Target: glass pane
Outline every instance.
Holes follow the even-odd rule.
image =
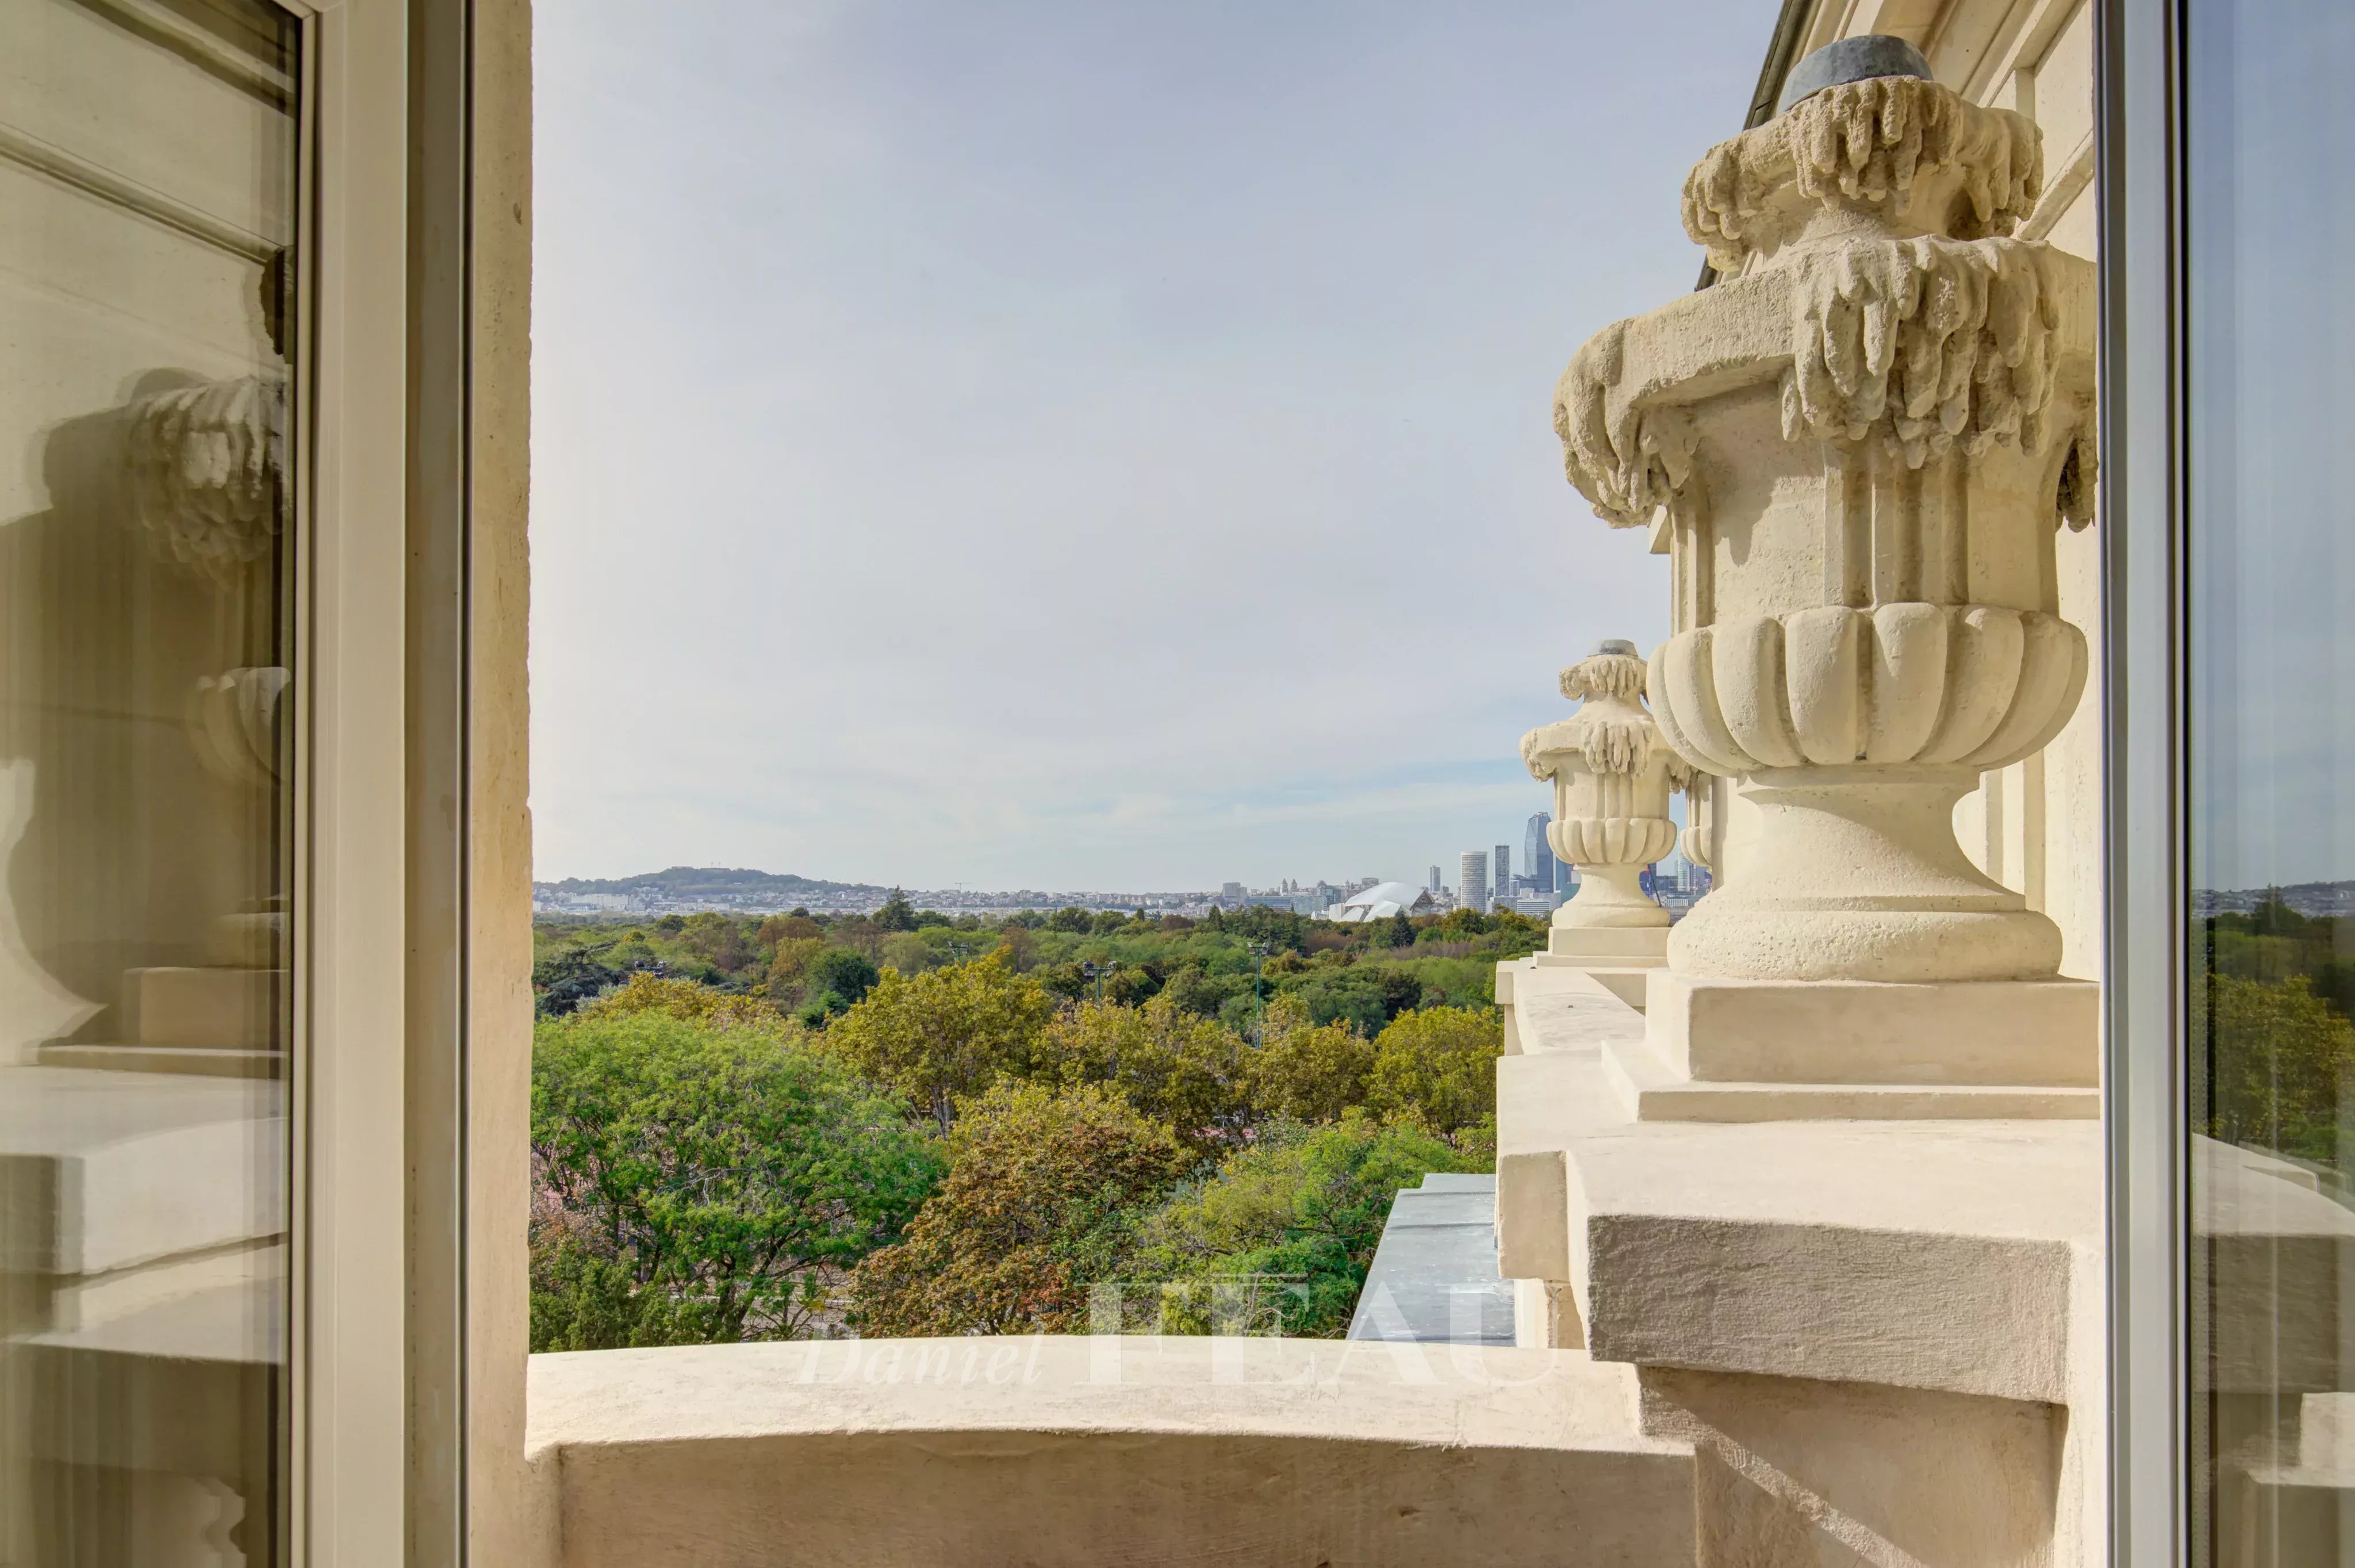
[[[2355,315],[2342,276],[2355,242],[2355,10],[2341,0],[2193,0],[2187,44],[2193,933],[2190,946],[2194,1561],[2228,1568],[2355,1563]]]
[[[288,16],[255,0],[0,0],[0,1564],[262,1564],[281,1560],[291,903],[290,365],[298,144],[292,80],[298,35]]]

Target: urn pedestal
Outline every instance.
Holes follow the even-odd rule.
[[[2058,1089],[2062,1115],[2092,1114],[2094,987],[2058,976],[2062,941],[2055,924],[1971,864],[1954,837],[1952,809],[1983,774],[2039,752],[2070,719],[2087,680],[2085,636],[2056,613],[2055,530],[2088,520],[2094,464],[2094,275],[2089,262],[2009,232],[2041,189],[2041,154],[2033,124],[1912,75],[1838,81],[1710,154],[1687,181],[1684,217],[1721,276],[1716,285],[1599,333],[1572,360],[1555,403],[1569,476],[1609,523],[1665,532],[1674,575],[1674,635],[1652,655],[1645,685],[1660,737],[1690,769],[1727,779],[1753,812],[1741,859],[1669,933],[1648,994],[1648,1064],[1675,1082],[1798,1086],[1883,1084],[1957,1091],[1911,1095],[1907,1115],[1982,1115],[1988,1085]],[[1844,1017],[1879,1020],[1871,1049],[1801,1050]],[[1811,1102],[1764,1093],[1751,1108]]]
[[[1647,674],[1633,643],[1612,638],[1561,676],[1561,690],[1582,705],[1573,717],[1529,732],[1522,741],[1522,757],[1532,776],[1553,784],[1554,812],[1546,833],[1556,855],[1579,871],[1579,891],[1554,912],[1544,962],[1617,969],[1657,967],[1666,962],[1671,917],[1641,886],[1642,872],[1677,847],[1678,828],[1668,815],[1668,795],[1689,777],[1685,763],[1667,745],[1643,702]]]

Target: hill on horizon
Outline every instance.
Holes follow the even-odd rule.
[[[700,898],[789,897],[809,894],[881,894],[889,891],[880,885],[825,880],[746,869],[678,867],[617,879],[567,879],[552,881],[534,881],[537,890],[575,894],[596,893],[652,895],[677,900]]]

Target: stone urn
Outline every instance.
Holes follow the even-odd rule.
[[[1687,764],[1730,779],[1759,814],[1740,861],[1673,931],[1668,965],[1692,976],[1777,980],[1928,981],[2037,979],[2056,973],[2062,940],[2054,924],[1973,866],[1955,839],[1951,811],[1982,775],[2041,750],[2072,716],[2087,677],[2086,638],[2056,613],[2055,530],[2088,520],[2094,468],[2094,268],[2048,244],[2009,237],[2041,189],[2040,134],[2021,115],[1978,106],[1927,79],[1923,70],[1833,82],[1707,155],[1686,181],[1683,219],[1720,274],[1715,284],[1604,330],[1579,350],[1559,387],[1554,413],[1571,480],[1609,524],[1665,530],[1672,563],[1675,634],[1650,656],[1646,689],[1661,735]]]
[[[1677,844],[1678,827],[1668,814],[1668,795],[1689,779],[1689,768],[1663,741],[1651,715],[1643,705],[1648,670],[1633,643],[1614,639],[1601,643],[1592,656],[1561,673],[1561,690],[1582,706],[1571,718],[1529,731],[1521,741],[1521,755],[1532,776],[1553,785],[1553,819],[1546,830],[1555,854],[1579,869],[1580,891],[1554,912],[1555,952],[1575,952],[1583,933],[1604,930],[1656,931],[1660,941],[1631,945],[1662,952],[1670,916],[1640,885],[1641,871],[1666,856]],[[1609,957],[1644,956],[1646,953],[1616,953]],[[1630,947],[1625,940],[1605,946]]]

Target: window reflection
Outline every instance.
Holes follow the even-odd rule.
[[[2190,997],[2194,1561],[2227,1568],[2355,1563],[2355,465],[2345,433],[2355,414],[2355,325],[2339,276],[2355,226],[2355,12],[2333,0],[2197,0],[2189,7],[2188,72],[2192,860],[2194,918]]]
[[[291,648],[289,421],[297,143],[292,81],[299,34],[288,16],[259,0],[0,0],[0,1564],[263,1564],[280,1560],[285,1275],[285,1096],[290,1043]]]

